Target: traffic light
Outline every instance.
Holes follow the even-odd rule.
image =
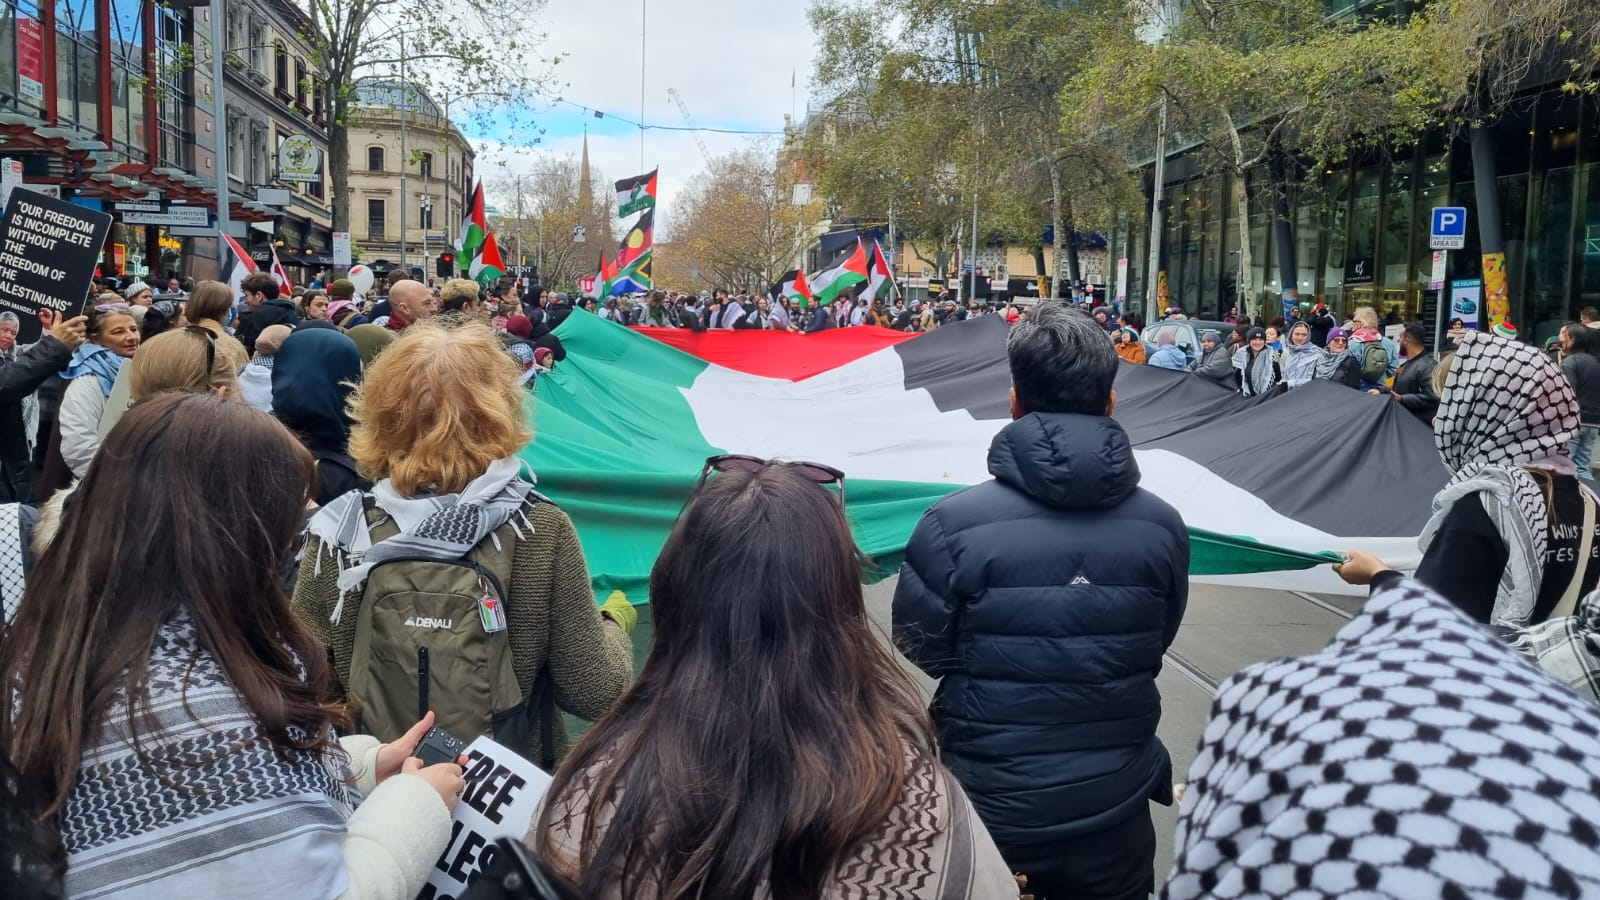
[[[454,253],[445,252],[440,254],[437,261],[437,267],[436,272],[438,277],[443,278],[449,278],[455,276],[454,261]]]

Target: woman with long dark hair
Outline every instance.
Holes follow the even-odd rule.
[[[314,467],[310,456],[283,427],[259,410],[207,394],[168,394],[135,405],[108,435],[56,538],[39,557],[16,619],[0,643],[0,681],[10,699],[0,707],[0,750],[41,794],[33,815],[58,827],[67,856],[67,896],[109,897],[131,890],[148,897],[414,897],[450,838],[450,810],[463,785],[460,768],[447,762],[425,768],[409,756],[434,717],[430,714],[403,738],[385,746],[370,738],[334,739],[333,728],[349,724],[322,646],[294,619],[277,577],[299,534]],[[249,479],[234,478],[233,463],[247,457],[261,466]]]
[[[709,460],[700,489],[681,514],[650,576],[655,639],[640,679],[587,735],[557,773],[528,841],[547,864],[579,885],[581,895],[638,898],[819,898],[888,896],[919,898],[1017,896],[1017,885],[959,785],[937,760],[932,731],[916,687],[870,630],[861,585],[861,555],[852,539],[840,499],[842,474],[812,463],[770,463],[745,456]],[[748,540],[751,534],[805,534],[809,552],[796,555],[776,542]]]

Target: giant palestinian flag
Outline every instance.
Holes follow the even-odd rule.
[[[918,336],[867,328],[837,329],[818,334],[661,332],[676,348],[637,330],[613,328],[592,316],[570,316],[558,330],[569,359],[540,380],[533,399],[536,438],[523,454],[538,474],[539,484],[575,520],[598,592],[619,588],[642,603],[648,570],[708,456],[726,452],[823,462],[847,472],[849,512],[859,545],[886,571],[892,571],[916,522],[929,505],[950,491],[987,480],[986,450],[1009,418],[1009,372],[1003,346],[1008,328],[1000,317],[982,317]],[[1427,519],[1431,497],[1447,478],[1427,428],[1395,403],[1320,381],[1265,399],[1249,400],[1187,374],[1125,364],[1119,374],[1116,416],[1133,438],[1143,486],[1177,507],[1192,531],[1194,576],[1240,585],[1355,594],[1332,574],[1321,551],[1368,549],[1394,565],[1410,569],[1418,563],[1417,537]]]

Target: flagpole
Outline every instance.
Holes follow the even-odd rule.
[[[642,172],[645,164],[645,116],[646,94],[647,52],[647,0],[641,0],[641,50],[640,63],[641,67],[640,88],[640,109],[639,122],[640,144],[640,168]]]

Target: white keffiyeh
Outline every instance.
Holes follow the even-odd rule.
[[[1532,346],[1478,332],[1468,332],[1460,342],[1445,383],[1434,428],[1436,448],[1454,476],[1433,502],[1434,513],[1419,542],[1424,553],[1457,500],[1472,493],[1478,495],[1511,555],[1497,593],[1491,624],[1518,627],[1529,623],[1542,579],[1548,533],[1548,511],[1543,484],[1527,469],[1541,469],[1554,474],[1576,474],[1567,449],[1579,428],[1578,401],[1568,381],[1550,358]]]

